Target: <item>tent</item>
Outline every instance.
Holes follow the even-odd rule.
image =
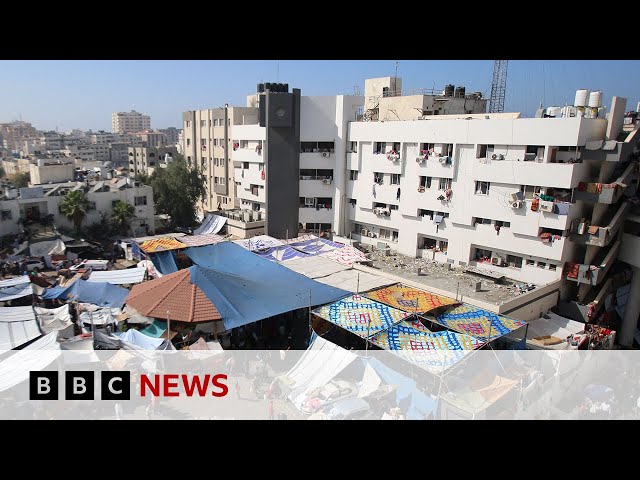
[[[0,288],[0,302],[2,302],[20,298],[34,294],[31,283],[27,282],[27,283]]]
[[[434,317],[436,322],[450,329],[476,337],[484,341],[490,341],[508,334],[513,331],[527,325],[526,322],[518,321],[514,319],[493,313],[467,304],[463,304],[455,307]]]
[[[551,312],[549,312],[542,317],[528,322],[527,347],[531,349],[543,349],[547,350],[568,349],[576,349],[577,347],[573,347],[565,341],[568,336],[584,333],[585,324],[558,315]]]
[[[212,233],[208,234],[194,234],[194,236],[189,236],[181,237],[180,241],[189,247],[202,246],[216,244],[225,241],[225,237]]]
[[[76,301],[114,308],[122,308],[126,297],[130,293],[127,289],[110,284],[106,282],[88,282],[81,279],[74,282],[70,287],[56,287],[45,290],[41,297],[44,299],[59,299],[69,301]]]
[[[282,241],[270,236],[266,235],[259,235],[249,239],[241,240],[237,240],[232,242],[248,250],[252,251],[259,250],[263,250],[272,247],[285,245]]]
[[[124,347],[131,347],[131,349],[159,350],[169,346],[165,339],[150,337],[134,329],[130,329],[125,332],[118,332],[114,334],[123,342],[125,343]]]
[[[22,350],[16,351],[0,363],[0,392],[3,392],[29,379],[30,372],[41,371],[47,368],[59,358],[61,354],[60,344],[56,340],[57,332],[52,332],[26,346]]]
[[[169,319],[188,323],[203,322],[209,322],[215,320],[221,320],[221,316],[216,307],[200,288],[194,284],[191,278],[191,269],[185,269],[174,273],[134,286],[126,299],[127,307],[132,307],[138,314],[152,318]]]
[[[73,322],[69,310],[69,305],[67,304],[58,308],[50,309],[38,307],[34,307],[34,310],[38,319],[39,325],[43,332],[47,334],[56,331],[64,330],[72,326]]]
[[[186,248],[186,245],[180,241],[174,238],[167,236],[144,241],[138,244],[141,250],[146,253],[153,253],[168,250],[172,250]]]
[[[186,249],[185,253],[197,265],[189,268],[191,282],[199,287],[216,307],[223,319],[225,327],[229,329],[241,326],[279,314],[314,305],[322,305],[348,295],[347,291],[328,286],[307,278],[288,269],[275,262],[271,262],[251,253],[232,242],[225,242],[218,245]]]
[[[357,358],[357,355],[339,346],[320,337],[316,337],[297,363],[280,379],[285,384],[291,389],[288,398],[299,408],[307,392],[324,385],[330,381]]]
[[[3,288],[19,285],[20,285],[31,282],[28,275],[23,275],[14,278],[2,280],[0,282],[0,289],[5,289]]]
[[[395,280],[390,280],[384,277],[352,269],[348,269],[323,277],[315,279],[318,282],[355,293],[361,293],[395,283]]]
[[[141,283],[144,279],[146,271],[146,268],[142,267],[136,267],[122,270],[102,271],[92,271],[90,276],[87,282],[106,282],[113,285],[132,284]]]
[[[344,247],[325,252],[318,254],[326,258],[344,265],[351,266],[357,262],[367,262],[371,261],[366,256],[366,255],[354,247],[345,245]]]
[[[444,306],[458,304],[457,300],[443,296],[438,295],[422,290],[398,284],[370,292],[364,295],[372,299],[411,313],[426,313],[434,309]]]
[[[0,308],[0,351],[14,349],[35,338],[41,336],[41,332],[39,328],[35,313],[31,306],[24,306],[20,307],[6,307]]]
[[[307,255],[300,258],[286,261],[281,264],[286,267],[309,278],[316,279],[328,276],[335,273],[350,269],[350,266],[337,263],[321,256],[311,256]]]
[[[270,261],[274,261],[279,262],[302,258],[307,257],[308,255],[293,248],[285,245],[286,246],[280,246],[270,247],[265,250],[253,251],[253,253],[262,257]]]
[[[314,310],[314,314],[361,337],[366,338],[384,330],[408,317],[410,314],[375,301],[360,295],[352,295]]]
[[[121,314],[121,310],[119,308],[99,307],[89,304],[80,304],[81,310],[85,310],[79,315],[80,322],[84,325],[100,325],[113,324],[117,322],[117,317]]]
[[[290,243],[288,245],[300,251],[312,255],[329,252],[339,248],[343,248],[345,245],[316,237],[306,240]]]
[[[31,243],[29,247],[30,251],[30,255],[34,257],[41,257],[45,255],[59,255],[64,254],[66,249],[65,244],[60,238],[54,240],[48,241],[42,241],[34,243]]]
[[[150,257],[152,262],[157,271],[162,275],[173,273],[179,271],[176,262],[176,256],[175,251],[163,251],[150,255]]]
[[[198,228],[193,231],[194,235],[213,234],[217,234],[223,227],[227,221],[227,217],[211,214],[207,214],[202,224]]]

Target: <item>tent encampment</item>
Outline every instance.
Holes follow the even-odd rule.
[[[0,308],[0,351],[12,349],[18,347],[31,340],[40,336],[41,332],[39,328],[35,313],[32,306],[23,306],[19,307],[6,307]]]

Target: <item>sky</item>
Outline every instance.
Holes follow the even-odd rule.
[[[363,92],[365,79],[395,75],[395,60],[251,60],[114,61],[100,60],[32,61],[0,61],[0,123],[20,119],[31,122],[37,129],[66,131],[73,128],[111,131],[111,112],[135,110],[150,115],[152,128],[181,127],[181,113],[187,110],[218,107],[228,103],[232,106],[245,106],[246,96],[255,92],[257,83],[278,81],[300,89],[303,95],[325,95],[354,94],[356,86]],[[610,105],[613,94],[628,98],[627,110],[634,110],[640,98],[640,61],[563,61],[520,60],[509,62],[505,111],[520,111],[523,116],[533,116],[541,101],[546,106],[572,104],[577,89],[603,90],[603,105]],[[489,98],[493,65],[493,60],[450,61],[440,60],[400,60],[397,73],[402,79],[403,90],[425,88],[441,89],[447,84],[465,86],[467,92],[480,91]]]

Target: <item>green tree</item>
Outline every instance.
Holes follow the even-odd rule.
[[[3,167],[3,166],[0,165],[0,178],[4,178],[6,177],[6,173]]]
[[[19,172],[9,177],[9,181],[17,188],[22,188],[27,187],[30,180],[30,173],[23,173]]]
[[[167,168],[157,168],[151,177],[150,182],[154,193],[156,212],[170,215],[171,227],[193,227],[196,223],[195,213],[196,209],[195,204],[200,199],[204,199],[206,192],[206,185],[204,177],[196,170],[189,169],[182,157],[178,157],[175,161],[169,164]]]
[[[133,178],[137,181],[144,185],[149,185],[150,183],[150,176],[144,173],[139,173]]]
[[[91,225],[87,227],[87,234],[92,240],[99,241],[103,240],[111,235],[111,226],[109,216],[106,212],[100,212],[100,222]]]
[[[120,200],[113,206],[111,218],[111,223],[115,232],[119,233],[121,235],[125,235],[129,230],[131,224],[131,220],[135,217],[135,206]]]
[[[60,203],[60,212],[68,219],[73,222],[76,231],[79,231],[82,223],[86,216],[89,206],[89,201],[86,194],[80,190],[76,190],[67,193]]]

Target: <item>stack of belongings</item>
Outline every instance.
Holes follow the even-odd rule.
[[[539,207],[540,211],[549,212],[553,212],[554,206],[554,198],[553,196],[545,195],[541,194],[539,197]]]

